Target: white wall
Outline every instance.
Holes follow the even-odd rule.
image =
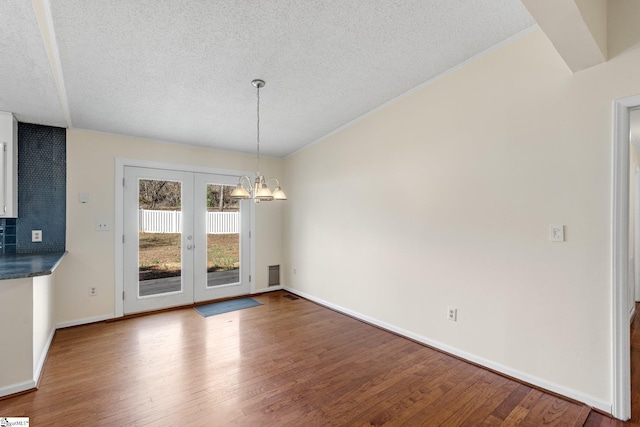
[[[640,45],[613,49],[620,54],[608,62],[572,75],[543,33],[538,29],[353,124],[286,160],[287,195],[285,238],[286,282],[293,289],[446,346],[607,410],[611,402],[611,201],[612,99],[640,94]],[[551,243],[547,237],[549,224],[565,224],[566,243]],[[446,320],[447,306],[458,307],[458,322]]]
[[[55,272],[49,275],[33,277],[33,368],[34,382],[39,379],[41,370],[47,354],[51,340],[55,331],[54,302],[54,294]]]
[[[114,240],[115,159],[119,157],[234,170],[255,171],[255,156],[213,150],[77,130],[67,130],[67,224],[66,245],[68,253],[57,271],[56,288],[56,319],[59,324],[70,324],[109,317],[114,313]],[[268,282],[268,265],[282,263],[282,206],[277,203],[261,203],[256,208],[256,291],[266,289]],[[261,158],[261,170],[267,176],[282,176],[282,160],[277,159]],[[95,231],[96,221],[105,221],[111,225],[109,233]],[[78,192],[90,192],[90,202],[85,205],[78,202]],[[97,286],[98,296],[88,297],[89,286]]]

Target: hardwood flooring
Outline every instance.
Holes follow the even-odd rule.
[[[631,325],[631,384],[632,406],[632,417],[630,421],[624,422],[593,412],[588,418],[585,427],[612,427],[635,426],[640,426],[640,310],[640,303],[636,303],[636,315]]]
[[[0,416],[28,416],[32,426],[169,426],[173,425],[218,426],[234,425],[253,426],[582,426],[589,414],[589,408],[542,392],[302,299],[288,300],[286,292],[279,291],[255,297],[265,305],[204,318],[191,308],[176,310],[114,322],[93,324],[56,331],[38,391],[0,401]],[[604,427],[606,420],[589,417],[587,425]]]

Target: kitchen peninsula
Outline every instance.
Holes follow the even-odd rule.
[[[7,254],[0,256],[0,342],[3,348],[3,362],[0,366],[0,397],[35,389],[51,342],[55,331],[54,306],[54,295],[55,271],[64,256],[65,252],[53,252],[36,254]]]

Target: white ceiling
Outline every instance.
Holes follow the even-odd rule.
[[[261,0],[197,0],[52,0],[48,14],[53,32],[54,46],[52,57],[48,58],[32,1],[25,0],[1,0],[0,13],[0,110],[13,112],[19,121],[92,130],[250,153],[255,151],[255,122],[256,92],[249,82],[256,77],[267,81],[261,92],[261,152],[280,158],[301,149],[353,120],[536,24],[519,0]],[[51,66],[62,70],[59,93]],[[64,117],[68,108],[71,123]]]

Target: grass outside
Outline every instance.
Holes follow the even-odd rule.
[[[181,272],[181,234],[167,233],[141,233],[139,235],[139,280],[146,280],[179,276]],[[239,234],[208,234],[207,239],[207,272],[231,270],[239,268]]]

